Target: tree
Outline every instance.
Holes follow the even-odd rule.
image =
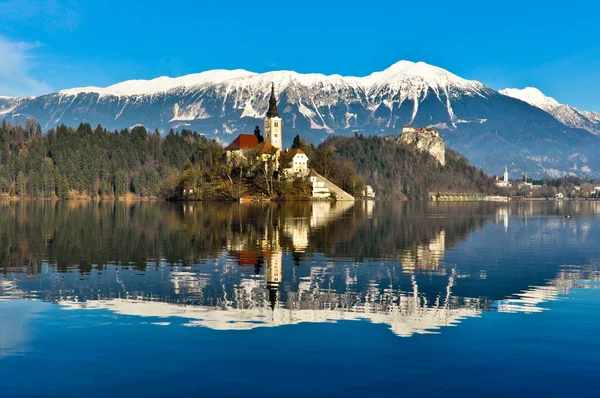
[[[257,138],[258,142],[260,143],[264,142],[264,139],[262,135],[261,134],[260,126],[256,125],[254,130],[254,134]]]
[[[27,138],[31,138],[35,137],[39,126],[35,119],[31,118],[28,118],[25,123],[25,129],[27,136]]]
[[[581,186],[580,190],[581,194],[585,197],[591,196],[592,195],[594,190],[594,186],[590,183],[583,183]]]
[[[17,176],[16,181],[16,194],[21,197],[23,197],[27,196],[28,192],[27,191],[27,180],[24,172],[20,171]]]
[[[292,149],[300,149],[303,147],[303,143],[299,135],[297,134],[294,138],[292,145]]]

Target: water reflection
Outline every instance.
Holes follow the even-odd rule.
[[[477,317],[487,310],[534,313],[544,309],[543,303],[555,299],[584,280],[600,280],[596,253],[600,227],[597,203],[572,204],[567,210],[562,203],[398,203],[368,202],[331,204],[327,202],[279,204],[117,204],[77,202],[41,203],[2,203],[0,210],[0,300],[17,301],[39,299],[61,305],[65,309],[103,309],[122,315],[158,318],[151,321],[168,326],[174,318],[185,318],[185,326],[201,326],[220,330],[245,329],[311,322],[333,322],[341,320],[362,320],[385,325],[398,336],[437,332],[441,327],[455,325],[466,317]],[[571,221],[564,218],[565,210],[576,215]]]

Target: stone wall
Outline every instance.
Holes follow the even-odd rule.
[[[339,201],[354,201],[355,198],[327,179],[314,171],[313,169],[310,174],[310,178],[313,188],[313,197],[318,198],[328,198],[333,196]]]

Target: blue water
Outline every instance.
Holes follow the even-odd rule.
[[[89,241],[70,239],[68,247],[55,247],[58,220],[64,220],[57,209],[41,226],[34,221],[12,221],[14,228],[0,228],[0,247],[11,247],[4,257],[0,307],[0,397],[86,397],[263,396],[270,394],[290,396],[514,396],[600,396],[600,205],[551,204],[421,206],[377,204],[370,211],[359,203],[322,223],[311,223],[317,208],[268,213],[276,222],[263,224],[258,214],[224,218],[223,228],[209,227],[204,218],[192,228],[189,214],[152,236],[149,227],[162,217],[173,217],[170,209],[130,208],[131,219],[117,221],[100,211],[90,229],[116,223]],[[113,234],[143,236],[143,262],[124,261],[123,240],[109,240]],[[60,253],[79,250],[89,252],[94,246],[106,263],[80,261],[61,265]],[[185,242],[180,261],[166,261],[166,242]],[[215,241],[215,247],[196,248],[198,238]],[[34,240],[40,235],[45,237],[36,254]],[[80,209],[70,209],[66,219],[79,216]],[[577,215],[566,220],[562,211]]]

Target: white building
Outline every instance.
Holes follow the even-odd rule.
[[[364,190],[362,190],[362,196],[366,198],[373,199],[375,198],[375,193],[371,185],[366,185]]]
[[[291,149],[293,150],[285,151],[282,155],[282,159],[289,163],[289,165],[286,169],[286,173],[289,175],[302,176],[306,176],[309,170],[308,167],[308,158],[306,154],[300,149]]]
[[[241,159],[245,159],[248,152],[255,151],[267,168],[268,160],[274,159],[275,161],[273,166],[275,170],[279,170],[279,162],[282,146],[282,118],[278,115],[277,103],[274,90],[274,85],[272,85],[271,93],[268,110],[264,118],[264,141],[257,126],[254,135],[246,134],[241,134],[230,144],[225,149],[227,156],[229,162],[236,158]],[[307,175],[308,169],[307,163],[308,159],[305,154],[302,162]],[[295,161],[300,164],[300,158]],[[301,164],[298,169],[302,168]]]
[[[329,188],[323,180],[319,180],[317,173],[313,169],[310,176],[310,180],[313,188],[312,191],[312,196],[316,198],[329,198],[332,196]]]
[[[310,179],[312,186],[312,196],[316,198],[334,198],[338,201],[346,201],[344,200],[355,201],[354,197],[324,177],[320,175],[313,169],[310,172]]]
[[[496,179],[495,184],[499,187],[509,188],[511,185],[509,179],[508,170],[506,165],[505,168],[503,180]]]

